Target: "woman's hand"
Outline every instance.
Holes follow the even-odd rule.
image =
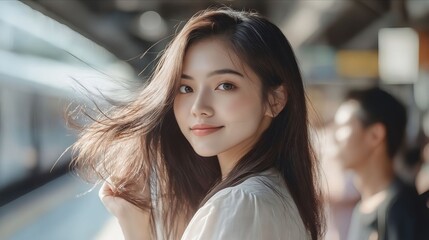
[[[131,203],[127,201],[122,198],[114,196],[111,184],[106,181],[102,186],[99,192],[99,197],[108,211],[117,218],[122,230],[125,240],[142,240],[151,239],[150,217],[150,213],[139,208]]]

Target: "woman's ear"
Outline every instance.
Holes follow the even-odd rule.
[[[277,116],[283,109],[285,106],[287,102],[287,93],[286,88],[282,85],[278,86],[275,90],[270,92],[268,98],[268,106],[266,111],[266,115],[273,118]]]

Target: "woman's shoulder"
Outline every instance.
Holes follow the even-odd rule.
[[[286,239],[300,239],[307,239],[306,231],[301,219],[298,211],[285,185],[282,177],[274,171],[269,171],[250,177],[238,185],[221,190],[208,200],[196,213],[188,226],[183,239]],[[206,237],[198,238],[193,238],[197,235]]]
[[[302,221],[297,207],[281,174],[276,169],[270,169],[268,170],[248,178],[240,184],[230,187],[221,190],[211,197],[202,208],[205,209],[220,209],[220,211],[228,211],[237,214],[237,216],[251,214],[255,212],[263,216],[285,224],[301,225]]]
[[[221,200],[227,198],[238,198],[235,200],[269,200],[271,201],[275,199],[292,200],[288,189],[283,178],[277,170],[273,169],[268,170],[250,177],[245,180],[241,183],[237,185],[223,189],[214,195],[208,202],[213,202]]]

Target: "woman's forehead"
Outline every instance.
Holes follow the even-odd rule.
[[[239,59],[236,54],[226,42],[217,38],[209,38],[195,42],[190,45],[185,53],[184,65],[184,69],[189,68],[202,66],[206,64],[218,67],[222,66],[231,68],[232,67],[236,68],[236,70],[240,70],[239,66],[236,66]]]
[[[255,79],[256,75],[252,69],[247,64],[243,58],[236,53],[228,41],[220,37],[212,37],[200,40],[191,44],[185,53],[183,65],[183,73],[188,74],[202,72],[207,72],[219,69],[231,69],[241,73],[243,75],[250,79]]]

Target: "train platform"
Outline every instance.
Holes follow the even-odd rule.
[[[66,174],[54,180],[1,207],[0,208],[0,239],[5,240],[74,240],[78,239],[83,240],[119,240],[123,239],[118,223],[106,210],[98,198],[98,187],[90,192],[91,186],[71,174]]]

